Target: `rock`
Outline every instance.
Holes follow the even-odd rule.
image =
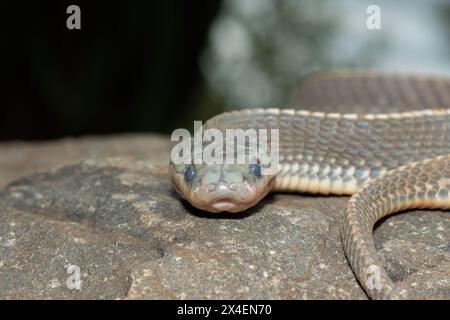
[[[40,171],[48,170],[55,167],[80,161],[88,158],[92,158],[121,156],[125,155],[136,158],[144,158],[161,163],[165,163],[170,150],[168,137],[159,135],[126,134],[120,135],[85,137],[76,139],[68,138],[47,142],[7,142],[0,143],[0,188],[4,187],[7,183],[20,177]]]
[[[171,187],[167,172],[168,138],[145,136],[118,137],[74,140],[67,142],[26,146],[30,161],[44,164],[29,164],[16,176],[23,176],[8,185],[0,194],[0,298],[107,299],[202,299],[206,298],[257,299],[366,299],[344,256],[339,237],[339,226],[348,198],[284,194],[273,194],[244,214],[213,214],[201,212],[180,200]],[[427,298],[450,299],[450,244],[449,237],[450,217],[446,211],[415,211],[390,217],[378,225],[375,232],[376,245],[389,273],[401,290],[406,290],[411,298]],[[70,264],[80,268],[81,289],[69,289],[66,282],[75,275],[66,271]],[[19,158],[24,146],[6,146]],[[0,173],[7,171],[5,156],[2,151]],[[24,176],[34,167],[46,171]],[[66,165],[72,161],[88,157],[94,158]],[[120,154],[127,156],[108,158],[101,157]],[[50,159],[47,163],[40,156]],[[11,176],[2,179],[8,182]]]

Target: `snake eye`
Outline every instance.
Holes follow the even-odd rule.
[[[195,172],[194,167],[191,165],[190,165],[185,169],[184,178],[185,182],[190,182],[194,178]]]
[[[261,175],[261,166],[258,164],[250,164],[249,168],[250,172],[252,172],[256,177],[260,177]]]

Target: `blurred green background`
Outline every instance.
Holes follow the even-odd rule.
[[[303,76],[315,70],[348,67],[369,67],[389,70],[450,75],[450,2],[445,0],[413,1],[376,1],[354,0],[335,1],[295,0],[198,0],[194,2],[180,1],[141,1],[114,3],[94,1],[58,1],[3,4],[2,10],[2,102],[0,110],[0,140],[24,139],[29,140],[51,139],[60,137],[127,132],[152,132],[169,133],[177,127],[192,129],[192,120],[206,119],[224,110],[257,107],[283,107],[289,99],[289,93]],[[66,7],[76,3],[81,9],[81,30],[67,30],[66,25]],[[377,4],[381,10],[381,30],[367,30],[367,6]]]

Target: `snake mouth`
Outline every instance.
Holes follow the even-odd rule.
[[[213,202],[211,205],[211,207],[217,210],[222,211],[227,211],[233,209],[236,205],[236,203],[229,198],[224,198]]]

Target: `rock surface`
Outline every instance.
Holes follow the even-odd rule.
[[[172,189],[167,174],[168,138],[149,135],[89,138],[48,143],[0,145],[0,184],[5,187],[0,193],[0,298],[49,298],[72,299],[78,298],[137,299],[159,298],[168,299],[238,298],[283,299],[366,299],[344,256],[339,237],[339,224],[347,203],[348,197],[323,197],[289,194],[273,194],[245,214],[211,214],[200,212],[179,199]],[[376,245],[389,273],[401,290],[406,290],[411,298],[450,299],[450,215],[441,211],[415,211],[390,217],[378,225],[375,232]],[[67,282],[73,274],[66,272],[69,265],[80,267],[81,289],[68,289]]]

